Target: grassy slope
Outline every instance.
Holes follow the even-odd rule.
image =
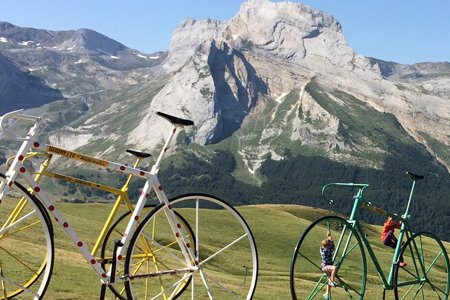
[[[238,208],[248,222],[255,236],[258,248],[260,265],[260,272],[258,284],[254,299],[290,299],[289,282],[289,272],[291,256],[299,236],[312,220],[330,212],[320,209],[294,205],[255,205]],[[59,228],[56,228],[56,260],[55,271],[47,294],[46,299],[96,299],[99,294],[99,281],[91,269],[82,259]],[[59,205],[62,211],[68,214],[70,223],[77,229],[81,226],[92,228],[93,233],[83,232],[82,238],[87,240],[90,247],[95,233],[100,231],[101,221],[111,207],[106,204],[69,204],[63,203]],[[381,262],[386,270],[391,248],[381,246],[379,240],[380,226],[370,226],[367,237],[377,246],[374,247],[378,257],[383,257]],[[376,283],[378,278],[371,263],[369,263],[369,280],[365,299],[381,299],[382,287]],[[450,252],[450,246],[447,242],[446,247]],[[111,294],[108,299],[112,299]]]

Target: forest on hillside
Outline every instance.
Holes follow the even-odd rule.
[[[400,215],[404,213],[412,184],[411,178],[405,175],[406,171],[425,176],[425,180],[417,181],[410,212],[413,231],[429,231],[435,233],[442,239],[450,241],[450,203],[447,198],[450,193],[450,177],[443,166],[425,156],[425,152],[397,143],[392,143],[394,149],[384,163],[384,169],[372,169],[336,162],[321,156],[308,156],[294,155],[286,148],[282,160],[267,159],[260,168],[260,173],[264,180],[261,185],[250,185],[236,179],[232,174],[237,165],[232,153],[225,151],[216,151],[209,161],[202,160],[191,151],[180,151],[182,156],[173,161],[167,160],[159,175],[162,185],[169,187],[165,190],[169,197],[195,192],[208,193],[219,197],[235,205],[243,205],[267,203],[278,204],[298,204],[328,209],[349,216],[353,203],[353,196],[357,191],[353,188],[334,188],[323,197],[321,193],[323,185],[333,182],[358,183],[365,183],[371,186],[364,191],[364,201],[370,202],[375,206]],[[59,181],[64,191],[62,200],[81,202],[88,202],[94,198],[109,201],[114,199],[113,195],[89,188]],[[74,167],[68,172],[77,177],[94,181],[100,181],[106,177],[95,171],[89,172]],[[376,224],[383,224],[383,218],[365,210],[360,210],[364,221]],[[132,180],[129,192],[131,199],[137,199],[143,184],[142,180]],[[114,181],[108,180],[107,185],[122,186],[126,176],[114,176]],[[84,199],[76,199],[77,195],[83,195]]]
[[[249,185],[236,180],[231,174],[237,164],[233,155],[223,151],[217,152],[210,163],[198,159],[195,155],[186,153],[186,158],[183,167],[175,167],[173,163],[163,170],[160,181],[170,186],[169,197],[194,191],[208,193],[218,196],[234,204],[272,203],[277,204],[299,204],[330,209],[346,215],[350,214],[356,190],[349,188],[332,189],[332,195],[321,196],[322,185],[333,182],[343,182],[366,183],[371,186],[364,191],[364,200],[376,206],[394,213],[404,214],[411,187],[412,181],[410,177],[405,175],[406,171],[425,176],[425,180],[417,181],[410,213],[413,230],[418,231],[426,230],[437,234],[441,239],[450,240],[450,204],[447,198],[450,193],[450,177],[439,164],[430,164],[428,159],[423,158],[412,149],[399,149],[401,153],[409,152],[415,159],[413,160],[403,156],[392,157],[386,162],[383,170],[371,169],[335,162],[323,157],[290,156],[288,152],[285,160],[277,161],[269,159],[262,165],[261,173],[267,180],[260,186]],[[363,219],[368,222],[382,224],[384,218],[362,209]],[[332,197],[333,203],[331,206],[328,198]]]

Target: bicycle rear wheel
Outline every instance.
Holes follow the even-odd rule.
[[[105,270],[109,270],[109,265],[111,264],[115,240],[120,240],[123,238],[125,230],[132,213],[133,212],[129,211],[120,216],[111,226],[108,231],[103,242],[101,250],[101,262],[102,266]],[[127,299],[124,285],[120,282],[116,282],[115,284],[108,286],[113,293],[118,299],[125,300]],[[187,229],[187,237],[193,245],[195,245],[195,241],[193,229],[191,227],[184,218],[177,212],[175,212],[182,226]],[[120,277],[124,272],[124,264],[125,258],[117,262],[116,269],[116,278]],[[146,205],[142,211],[141,215],[148,215],[155,206],[156,205]],[[177,294],[181,294],[191,281],[189,277],[180,288]],[[167,243],[170,245],[177,242],[174,236],[172,243]],[[145,254],[150,257],[153,254],[149,251]],[[155,255],[155,259],[158,260],[157,253],[152,253]],[[151,226],[157,226],[154,222]],[[145,251],[145,248],[141,248],[141,251]],[[137,227],[140,223],[139,221],[136,224]],[[176,294],[173,299],[177,298]],[[152,232],[156,232],[153,228]],[[137,255],[143,255],[141,253]]]
[[[401,253],[403,255],[404,261],[407,265],[403,267],[397,266],[395,271],[394,288],[395,299],[448,299],[449,295],[450,268],[448,255],[445,248],[440,240],[433,234],[426,232],[420,232],[415,234],[406,241],[402,248]]]
[[[336,216],[325,216],[314,221],[305,231],[301,237],[295,249],[291,264],[290,279],[291,294],[293,299],[323,299],[323,293],[325,293],[328,280],[327,275],[322,271],[320,249],[321,241],[326,238],[328,232],[330,232],[335,245],[335,249],[333,255],[333,264],[336,268],[335,282],[339,285],[331,289],[331,294],[330,299],[363,299],[365,291],[366,279],[366,261],[364,249],[359,236],[355,229],[346,220]]]
[[[0,201],[0,299],[10,299],[23,293],[26,299],[42,299],[49,283],[52,271],[54,255],[53,236],[53,229],[48,215],[42,204],[24,188],[19,183],[13,183],[8,191]],[[5,182],[5,177],[0,173],[0,183]]]
[[[125,282],[128,299],[171,299],[176,295],[184,299],[251,299],[256,286],[258,267],[258,262],[256,246],[253,236],[247,224],[237,210],[225,202],[212,196],[200,194],[181,196],[170,201],[170,207],[161,204],[150,213],[140,225],[132,238],[128,249],[125,270],[129,280]],[[174,240],[174,234],[165,214],[170,208],[180,214],[194,230],[195,238],[195,245],[186,245],[192,247],[195,257],[192,261],[186,260],[178,243],[169,245],[168,243]],[[149,249],[157,254],[152,257],[135,255],[142,252],[139,245],[139,240],[145,240]],[[182,295],[178,292],[188,279],[192,280]],[[178,228],[183,226],[175,224]]]

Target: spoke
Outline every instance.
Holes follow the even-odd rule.
[[[419,281],[420,277],[418,274],[416,274],[412,273],[412,272],[405,268],[401,269],[413,277],[418,279]]]
[[[7,250],[0,246],[1,251],[2,250],[10,256],[20,264],[22,265],[29,270],[35,275],[37,276],[39,274],[35,271],[24,262],[14,255]]]
[[[342,264],[344,260],[348,255],[348,254],[352,252],[355,247],[359,245],[358,244],[357,241],[354,246],[350,248],[348,252],[347,253],[343,253],[339,259],[335,264],[336,264],[336,273],[338,272],[340,267]]]
[[[327,285],[326,280],[323,284],[322,281],[325,277],[326,279],[326,275],[324,274],[322,274],[321,278],[319,280],[316,284],[312,291],[308,296],[307,300],[315,298],[315,296]]]
[[[0,237],[11,228],[16,226],[24,221],[33,214],[35,213],[35,210],[34,210],[17,220],[6,227],[0,230]],[[24,227],[25,229],[37,223],[39,223],[39,221],[36,222],[30,225],[28,225]],[[20,231],[22,230],[19,230],[16,232]]]
[[[148,278],[145,278],[145,288],[144,299],[147,299],[148,293]],[[149,273],[149,263],[147,259],[146,262],[146,272]],[[159,278],[161,286],[162,286],[162,283],[161,278]],[[157,268],[157,265],[156,266]]]
[[[428,268],[427,270],[426,268],[425,274],[428,274],[431,269],[439,258],[440,258],[443,253],[442,249],[441,252],[438,253],[435,259],[431,262],[429,267]]]
[[[420,269],[419,271],[420,266],[418,266],[418,262],[416,260],[416,256],[418,255],[419,251],[417,246],[414,240],[412,240],[412,241],[408,246],[408,247],[411,257],[412,262],[414,267],[414,272],[415,270],[416,274],[412,274],[410,271],[406,270],[405,271],[412,275],[412,276],[417,278],[420,279]],[[420,259],[422,258],[418,257],[419,262],[422,260]],[[424,271],[423,268],[422,271]]]
[[[353,291],[357,294],[361,296],[360,292],[359,292],[347,283],[346,281],[342,280],[342,279],[337,273],[336,276],[342,284],[342,286],[347,293],[348,293],[348,289],[352,290]],[[354,298],[350,295],[352,294],[349,294],[352,298]]]
[[[316,284],[312,292],[309,294],[307,299],[313,299],[310,297],[315,297],[319,291],[323,289],[323,288],[326,284],[326,282],[318,289],[317,289],[322,281],[322,280],[327,276],[323,273],[321,277],[317,283]],[[321,271],[319,272],[323,272],[321,267],[315,263],[310,259],[301,253],[298,253],[303,257],[309,262],[317,269]]]
[[[212,299],[213,299],[213,297],[211,293],[211,289],[208,284],[207,279],[202,269],[200,269],[200,275],[201,277],[208,294],[209,298]]]
[[[191,279],[191,300],[195,300],[195,276],[192,276]]]
[[[182,289],[182,284],[188,284],[184,281],[190,276],[193,277],[191,273],[186,273],[180,280],[176,282],[172,285],[173,291],[169,299],[173,299],[177,294],[180,290],[181,287]]]
[[[420,249],[418,249],[418,255],[420,259],[420,261],[422,265],[423,271],[425,267],[425,258],[423,252],[423,245],[422,236],[419,237],[419,243]]]
[[[423,285],[424,284],[420,284],[419,288],[417,289],[412,299],[411,297],[411,300],[413,300],[418,296],[421,291],[423,296]],[[421,298],[424,299],[423,297]]]
[[[4,281],[2,278],[1,283],[1,287],[3,292],[3,296],[5,300],[7,295],[6,289],[6,286]],[[3,268],[1,260],[0,261],[0,277],[4,278],[3,277],[4,275],[3,272]]]
[[[412,285],[414,286],[411,286],[407,292],[401,299],[401,300],[405,299],[405,298],[410,292],[414,287],[416,285]]]
[[[446,291],[444,291],[440,288],[436,286],[430,282],[427,283],[432,287],[432,288],[435,293],[439,298],[440,299],[442,298],[440,297],[438,292],[439,292],[444,295],[446,295],[445,292]]]
[[[29,289],[19,284],[12,280],[1,275],[0,278],[1,281],[4,282],[6,281],[7,282],[21,289],[22,290],[27,292],[35,296],[39,296],[36,293]]]
[[[298,253],[314,266],[322,272],[322,268],[310,259],[301,253]]]
[[[402,300],[406,298],[404,297],[407,297],[412,290],[416,287],[416,284],[413,284],[407,291],[405,295],[401,298]],[[414,299],[417,295],[420,290],[420,289],[422,285],[419,285],[418,289],[417,290],[414,294],[412,298],[410,299]]]
[[[154,254],[169,248],[169,246],[178,243],[176,242],[171,243],[168,245],[163,245],[159,243],[155,240],[148,236],[149,235],[143,232],[144,237],[152,244],[154,244],[157,249],[153,251],[150,251],[153,253],[149,254],[144,254],[146,258],[147,257],[153,256],[157,257]],[[185,265],[186,263],[185,261],[181,259],[171,251],[168,251],[164,253],[166,253],[182,264]],[[145,250],[140,249],[143,251]]]
[[[359,245],[357,241],[356,241],[354,245],[345,253],[344,252],[342,257],[341,255],[341,259],[346,256],[347,256]]]
[[[165,294],[166,294],[166,292],[173,290],[171,295],[170,295],[169,299],[173,299],[174,296],[176,296],[177,291],[179,287],[180,287],[184,280],[186,280],[192,274],[188,273],[190,274],[185,274],[181,279],[173,284],[170,288],[165,291],[162,291],[151,298],[152,299],[156,299],[161,296]]]
[[[231,296],[232,296],[237,299],[241,299],[241,297],[239,295],[229,288],[228,288],[221,284],[218,280],[214,278],[210,275],[208,275],[202,270],[200,271],[207,280],[212,282],[216,284],[218,286],[222,288],[225,292]],[[207,287],[209,291],[211,290]]]
[[[19,230],[16,230],[8,234],[8,236],[10,236],[22,231],[26,230],[39,224],[40,224],[40,221],[37,221],[33,223],[18,229]]]
[[[247,236],[247,233],[245,233],[245,234],[238,238],[221,249],[207,258],[201,262],[199,264],[200,267],[207,262],[216,256],[229,248],[240,241],[241,240]]]
[[[195,230],[196,248],[196,260],[198,261],[200,256],[199,253],[199,199],[196,199],[196,221]]]

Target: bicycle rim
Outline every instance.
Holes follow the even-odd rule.
[[[421,232],[415,234],[406,241],[401,250],[404,260],[407,265],[403,267],[397,266],[395,272],[394,291],[396,299],[448,299],[449,293],[449,283],[450,279],[449,268],[450,268],[448,255],[441,241],[433,234],[426,232]]]
[[[10,187],[9,192],[1,199],[0,212],[0,299],[8,299],[23,293],[24,297],[38,299],[42,298],[46,290],[49,283],[53,266],[54,251],[53,240],[53,230],[47,213],[40,202],[20,185],[16,183]],[[0,180],[5,181],[3,175],[1,175]]]
[[[169,225],[165,214],[166,206],[160,205],[152,211],[138,228],[130,243],[125,264],[126,269],[133,280],[126,282],[127,292],[130,299],[171,299],[175,294],[182,299],[251,299],[256,286],[258,267],[257,251],[253,236],[245,221],[236,209],[219,199],[208,195],[197,194],[178,197],[170,201],[171,208],[183,217],[193,229],[195,235],[194,260],[188,262],[184,257],[178,244],[167,245],[167,241],[172,241],[174,234]],[[139,251],[136,246],[137,241],[143,238],[148,242],[149,247],[158,254],[153,258],[139,258],[134,254]],[[182,294],[177,293],[187,278],[191,280]],[[153,224],[156,224],[160,240],[153,240],[152,231],[156,229]]]
[[[335,249],[333,253],[333,264],[336,268],[335,282],[339,285],[331,289],[330,299],[363,299],[365,291],[366,279],[366,261],[364,249],[359,236],[354,228],[345,220],[336,216],[325,216],[314,221],[305,231],[300,238],[294,252],[291,264],[290,279],[291,294],[293,299],[323,299],[323,295],[326,291],[328,280],[326,273],[322,271],[320,249],[321,241],[325,239],[329,230],[335,245]]]

